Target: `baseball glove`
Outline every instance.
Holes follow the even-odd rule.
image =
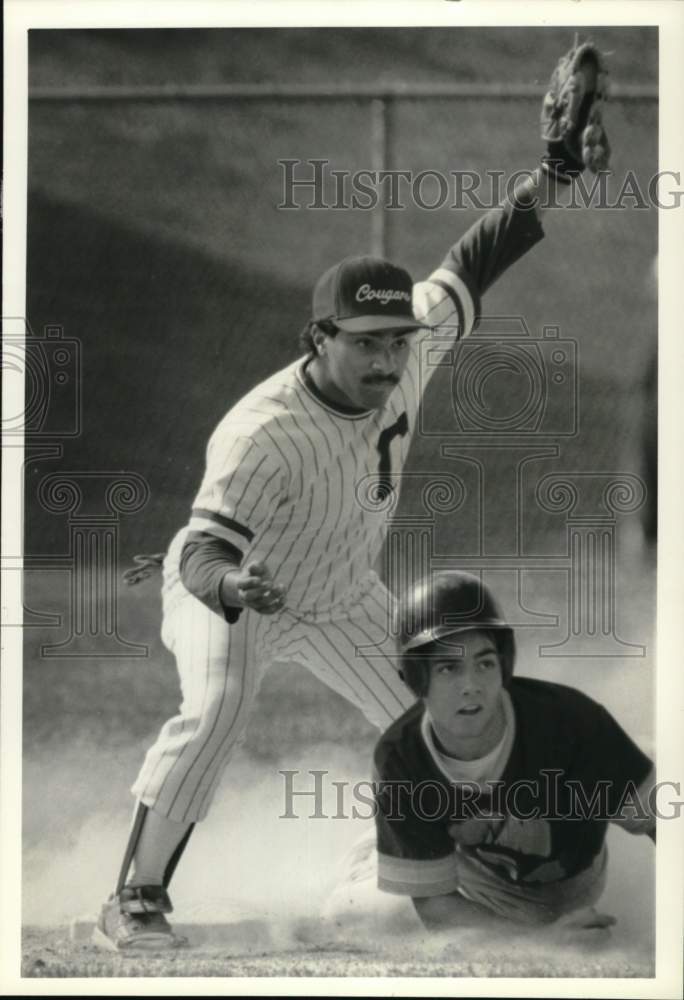
[[[607,70],[604,57],[592,41],[579,44],[576,36],[574,46],[559,61],[552,74],[548,91],[543,102],[541,114],[541,135],[547,146],[547,152],[542,158],[542,167],[562,182],[569,183],[586,168],[595,173],[608,169],[610,154],[608,139],[602,123],[602,104],[607,96]]]

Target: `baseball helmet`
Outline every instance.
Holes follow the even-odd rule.
[[[408,589],[399,599],[395,615],[395,629],[400,656],[402,677],[415,694],[426,694],[429,675],[428,657],[442,651],[446,655],[455,647],[450,638],[468,630],[485,630],[491,632],[501,661],[504,686],[508,686],[514,669],[515,643],[513,630],[507,623],[491,591],[478,577],[459,571],[444,571],[427,576]]]

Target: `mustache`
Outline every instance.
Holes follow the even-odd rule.
[[[373,376],[371,375],[362,377],[362,383],[366,385],[381,385],[386,384],[394,386],[399,383],[399,377],[393,374],[385,376]]]

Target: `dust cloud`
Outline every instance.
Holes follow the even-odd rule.
[[[409,900],[376,892],[373,878],[355,886],[353,906],[342,909],[329,906],[342,877],[341,863],[351,847],[373,831],[369,807],[352,793],[353,784],[367,778],[367,762],[356,751],[325,743],[281,760],[278,764],[259,762],[239,752],[224,778],[209,819],[197,826],[171,886],[176,920],[185,923],[256,921],[254,927],[267,926],[271,947],[353,948],[387,956],[464,960],[478,975],[503,975],[512,969],[554,967],[562,955],[564,972],[575,956],[579,966],[598,950],[603,962],[647,975],[653,966],[654,932],[654,850],[647,838],[632,837],[618,829],[609,831],[609,883],[597,908],[618,918],[608,939],[579,943],[559,938],[554,930],[527,937],[514,930],[506,934],[464,930],[457,937],[425,933]],[[23,923],[44,926],[63,925],[78,917],[94,917],[114,885],[131,815],[107,790],[116,770],[100,746],[67,753],[51,753],[47,761],[33,755],[27,763],[35,795],[38,775],[68,792],[68,808],[57,817],[50,809],[50,838],[46,837],[46,803],[27,826],[24,862]],[[311,771],[327,772],[319,778],[323,794],[317,813],[312,795],[287,796],[288,780],[294,793],[312,792],[316,780]],[[281,771],[297,772],[289,779]],[[355,804],[358,816],[350,818]]]

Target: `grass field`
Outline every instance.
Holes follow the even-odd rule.
[[[65,441],[61,469],[133,470],[149,483],[152,497],[144,510],[122,522],[122,551],[160,550],[183,521],[200,478],[207,436],[220,417],[250,387],[297,356],[296,335],[309,315],[309,294],[319,272],[343,255],[368,251],[372,222],[368,211],[280,211],[283,182],[279,159],[325,157],[332,168],[351,171],[370,167],[369,107],[355,103],[187,103],[32,104],[29,123],[28,318],[37,334],[45,324],[58,324],[81,345],[83,405],[81,434]],[[563,440],[559,465],[581,469],[637,468],[639,398],[646,360],[653,354],[657,315],[650,280],[657,243],[656,210],[634,208],[628,198],[623,209],[546,213],[547,239],[493,286],[484,301],[485,315],[523,317],[533,338],[548,324],[578,345],[577,373],[582,411],[579,433]],[[388,33],[374,57],[373,38],[359,42],[358,33],[245,33],[234,46],[211,35],[186,41],[104,33],[62,32],[32,39],[31,77],[44,86],[141,79],[164,79],[159,67],[172,58],[178,79],[196,79],[198,60],[204,67],[199,79],[320,80],[326,63],[340,84],[347,80],[443,80],[452,61],[462,80],[542,81],[565,43],[564,31],[535,32],[534,49],[539,68],[520,65],[526,36],[489,30],[454,34],[454,54],[440,51],[441,32]],[[391,109],[390,166],[406,171],[503,170],[506,175],[537,162],[540,148],[535,101],[405,101]],[[418,277],[430,272],[478,214],[475,209],[422,210],[408,197],[403,210],[387,211],[387,253]],[[609,191],[614,199],[629,169],[644,190],[657,164],[657,104],[616,102],[609,109],[614,168]],[[599,39],[614,54],[613,75],[652,84],[657,77],[657,40],[654,32],[604,32]],[[36,501],[36,485],[56,464],[46,459],[27,469],[27,551],[51,552],[56,523]],[[440,462],[438,440],[423,439],[409,458],[416,468]],[[515,394],[515,378],[490,382],[491,407]],[[450,414],[450,384],[431,392],[432,412]],[[63,418],[57,396],[45,429],[58,434]],[[538,544],[548,525],[528,525]],[[468,524],[457,541],[462,552],[470,541]],[[445,437],[457,428],[442,422]]]

